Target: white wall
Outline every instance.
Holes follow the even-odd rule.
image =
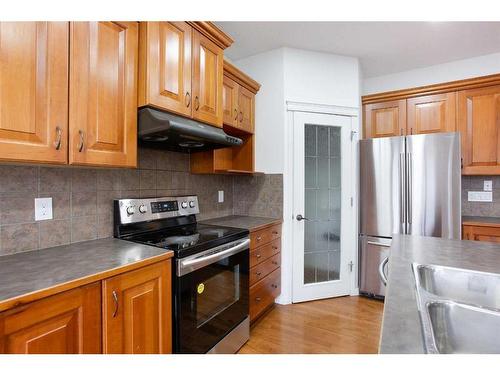
[[[500,52],[493,54],[487,55],[426,67],[377,77],[365,78],[363,82],[363,95],[408,88],[445,82],[464,79],[493,74],[500,73]]]
[[[287,169],[289,155],[293,153],[287,140],[290,123],[287,116],[286,101],[343,106],[359,108],[360,94],[360,72],[358,60],[354,58],[310,51],[286,48],[282,48],[232,62],[262,85],[256,99],[256,170],[268,173],[283,173],[284,189],[284,220],[282,232],[282,294],[276,302],[286,304],[292,301],[292,239],[291,226],[293,205],[292,196],[292,173]]]
[[[353,107],[358,107],[359,101],[359,66],[357,58],[341,56],[324,53],[288,48],[284,48],[285,76],[285,97],[286,101],[291,101]]]
[[[255,128],[256,135],[255,152],[255,167],[257,171],[267,173],[283,173],[284,169],[284,134],[285,112],[284,105],[285,101],[284,96],[284,53],[283,49],[278,49],[232,62],[238,67],[262,85],[256,97]]]

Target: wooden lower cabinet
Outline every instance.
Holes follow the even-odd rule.
[[[471,225],[463,224],[463,239],[465,240],[482,241],[500,243],[500,225]]]
[[[281,292],[281,273],[280,269],[281,263],[281,224],[276,224],[263,229],[251,231],[250,236],[250,273],[249,277],[250,293],[249,307],[251,324],[265,312],[274,305],[274,302]]]
[[[103,293],[103,353],[148,354],[156,354],[171,353],[171,294],[170,261],[158,263],[105,280],[102,287]]]
[[[0,353],[15,354],[62,354],[101,353],[101,284],[97,282],[46,298],[0,313]]]

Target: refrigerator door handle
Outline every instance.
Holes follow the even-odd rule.
[[[412,234],[411,233],[410,225],[412,224],[412,168],[412,154],[408,152],[407,159],[407,164],[406,168],[407,178],[407,201],[406,206],[407,216],[408,230],[408,234]]]
[[[402,227],[402,233],[405,234],[406,232],[406,192],[405,181],[406,177],[405,164],[406,164],[405,159],[405,154],[400,152],[399,165],[399,173],[400,179],[399,184],[400,184],[399,188],[400,214],[400,220]]]
[[[378,270],[379,276],[385,287],[387,284],[387,277],[385,274],[384,269],[387,263],[388,263],[389,257],[385,257],[381,263],[380,264]]]
[[[391,246],[392,245],[384,243],[372,241],[367,241],[367,244],[377,246],[387,247],[390,248]]]

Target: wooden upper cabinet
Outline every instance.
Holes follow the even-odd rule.
[[[489,87],[459,91],[458,96],[458,119],[459,129],[461,133],[463,162],[462,174],[481,175],[500,174],[500,85]]]
[[[40,162],[46,162],[63,164],[67,162],[68,113],[68,37],[69,27],[67,22],[0,22],[0,160]]]
[[[82,353],[97,354],[101,352],[101,292],[100,283],[95,283],[65,292],[8,310],[0,314],[0,353],[15,354],[77,354]]]
[[[239,125],[238,125],[241,129],[251,133],[253,133],[254,129],[255,98],[255,94],[251,92],[247,89],[241,86],[239,89],[238,101],[239,113],[238,117]]]
[[[103,281],[103,352],[111,354],[155,354],[170,353],[172,349],[171,316],[171,261],[164,261],[116,276]]]
[[[70,28],[70,77],[69,120],[70,128],[69,151],[71,164],[127,167],[135,167],[137,163],[137,77],[138,43],[138,22],[73,22]]]
[[[192,84],[193,100],[193,118],[222,128],[223,121],[222,98],[223,74],[223,49],[206,36],[197,31],[194,31],[192,40],[193,76]]]
[[[223,110],[223,123],[231,126],[238,127],[239,113],[238,108],[239,86],[236,82],[224,75],[223,82],[222,94]]]
[[[364,105],[364,138],[371,138],[406,135],[406,100],[398,100],[396,101],[392,101],[369,104]]]
[[[139,53],[139,106],[152,106],[189,117],[192,115],[191,77],[192,76],[191,45],[193,31],[191,26],[184,22],[140,22]]]
[[[456,131],[456,92],[450,92],[450,93],[430,95],[407,99],[407,134],[421,134],[441,132],[452,132]]]

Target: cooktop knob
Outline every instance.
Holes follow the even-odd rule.
[[[143,214],[147,212],[147,207],[144,205],[140,205],[139,208],[139,212]]]
[[[189,207],[194,208],[195,206],[195,202],[194,201],[190,201],[189,203]]]
[[[135,212],[135,207],[133,206],[128,206],[126,210],[127,214],[129,215],[133,215]]]
[[[181,204],[181,208],[186,209],[188,207],[188,203],[185,201],[184,200]]]

